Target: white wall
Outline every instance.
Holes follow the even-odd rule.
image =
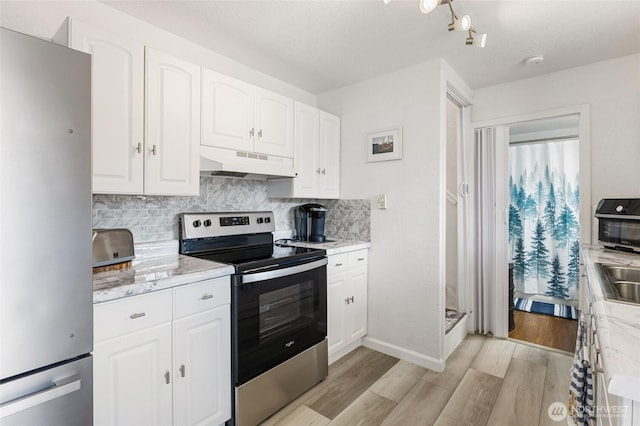
[[[475,90],[471,121],[477,122],[584,104],[590,104],[591,166],[591,206],[595,205],[601,198],[640,197],[640,54],[636,54],[523,80]]]
[[[146,23],[123,13],[104,4],[92,0],[72,1],[11,1],[1,0],[0,5],[0,23],[3,27],[41,38],[51,40],[68,16],[129,39],[233,77],[273,91],[311,105],[316,105],[316,97],[310,93],[218,54],[152,25]]]
[[[318,96],[319,107],[342,116],[341,176],[341,197],[375,199],[376,194],[387,193],[388,208],[380,211],[374,202],[371,212],[371,242],[369,270],[369,312],[367,344],[380,344],[377,348],[432,367],[440,362],[441,328],[444,299],[444,287],[440,282],[440,241],[443,230],[440,225],[444,188],[442,168],[443,158],[442,143],[444,112],[443,62],[435,60]],[[367,132],[395,126],[403,126],[403,160],[369,163],[365,163],[365,142]]]

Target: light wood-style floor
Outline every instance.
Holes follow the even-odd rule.
[[[329,377],[265,421],[263,426],[348,425],[452,425],[531,426],[556,424],[548,416],[547,411],[550,404],[557,401],[567,404],[572,357],[559,352],[504,340],[469,334],[447,361],[446,369],[440,373],[361,347],[329,366]]]
[[[514,310],[514,319],[516,327],[509,333],[509,337],[515,339],[533,343],[544,346],[558,349],[573,353],[575,348],[578,321],[574,320]]]

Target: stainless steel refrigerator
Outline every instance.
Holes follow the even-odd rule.
[[[92,220],[91,205],[91,147],[90,56],[52,43],[1,28],[0,41],[0,344],[0,424],[4,426],[17,425],[92,425],[92,282],[91,245]]]

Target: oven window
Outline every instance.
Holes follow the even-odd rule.
[[[294,329],[307,324],[315,320],[314,305],[314,285],[313,281],[307,281],[291,286],[261,294],[259,297],[259,334],[260,340],[289,329]]]
[[[634,246],[640,246],[640,224],[630,221],[606,220],[600,219],[600,239],[601,241]]]

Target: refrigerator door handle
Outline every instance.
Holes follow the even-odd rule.
[[[8,416],[28,409],[38,405],[58,398],[81,389],[81,380],[77,374],[55,381],[51,387],[33,393],[0,405],[0,419]]]

